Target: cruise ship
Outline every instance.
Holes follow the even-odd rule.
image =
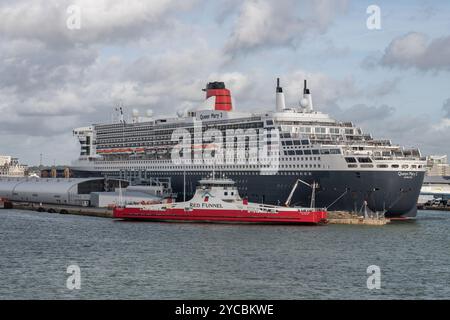
[[[197,182],[213,171],[235,181],[240,194],[253,202],[278,205],[283,204],[299,181],[303,181],[291,197],[291,205],[307,206],[314,200],[316,206],[333,211],[349,211],[361,214],[368,209],[391,218],[403,219],[416,217],[416,206],[426,169],[426,160],[417,149],[406,149],[387,140],[375,139],[350,122],[340,122],[315,109],[311,93],[305,80],[302,94],[298,105],[290,107],[286,105],[283,89],[278,80],[274,95],[275,105],[273,110],[257,112],[245,112],[234,110],[234,102],[230,91],[223,82],[209,82],[205,88],[206,98],[198,107],[181,112],[171,117],[155,116],[150,112],[142,118],[135,109],[131,119],[126,120],[122,107],[116,108],[117,116],[113,121],[74,129],[73,133],[79,140],[82,149],[79,158],[72,163],[71,170],[75,176],[106,176],[126,179],[135,184],[144,184],[149,178],[170,180],[173,191],[177,193],[180,200],[194,195]],[[311,188],[312,184],[317,187],[312,200]]]

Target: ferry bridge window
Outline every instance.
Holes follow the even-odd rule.
[[[304,154],[307,155],[311,155],[311,150],[304,150]]]
[[[347,163],[356,163],[356,159],[352,157],[346,157],[345,159]]]
[[[359,159],[358,157],[358,162],[363,163],[370,163],[373,161],[369,158],[365,157],[360,157]]]

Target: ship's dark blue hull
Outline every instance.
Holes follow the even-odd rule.
[[[424,172],[380,171],[315,171],[305,172],[281,171],[275,175],[262,175],[255,171],[236,174],[228,171],[225,176],[234,180],[242,197],[246,197],[253,202],[261,202],[269,204],[284,204],[298,178],[308,183],[317,182],[319,186],[316,191],[315,202],[315,207],[326,207],[330,210],[356,212],[363,215],[364,202],[367,201],[367,207],[372,211],[385,212],[386,217],[395,218],[412,218],[416,216],[417,201],[424,178]],[[166,178],[170,177],[173,191],[178,194],[179,200],[183,198],[183,183],[184,179],[183,172],[168,172],[146,171],[145,175],[155,178]],[[303,184],[299,184],[292,198],[291,205],[295,205],[309,207],[312,193],[312,189]],[[186,172],[186,198],[190,198],[194,193],[198,180],[205,177],[209,172]],[[95,174],[86,172],[75,172],[75,175],[82,176]],[[105,176],[107,173],[96,172]],[[139,172],[135,172],[135,180]]]

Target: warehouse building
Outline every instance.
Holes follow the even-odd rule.
[[[119,187],[128,187],[128,182],[116,179],[94,178],[84,178],[80,179],[70,178],[66,179],[62,178],[0,178],[0,197],[8,199],[12,201],[68,205],[83,206],[90,206],[91,193],[96,192],[104,192],[113,191]]]

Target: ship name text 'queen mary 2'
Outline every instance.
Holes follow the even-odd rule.
[[[81,144],[81,156],[72,164],[72,170],[76,176],[107,176],[126,179],[136,183],[144,183],[149,180],[170,181],[172,189],[180,196],[193,196],[198,181],[213,171],[234,180],[240,194],[253,202],[272,204],[284,203],[299,180],[305,183],[296,189],[290,200],[292,205],[307,206],[311,201],[312,194],[309,185],[317,187],[314,194],[316,207],[362,213],[362,209],[382,213],[391,218],[415,218],[417,200],[424,177],[426,162],[418,149],[406,149],[387,140],[377,140],[349,122],[339,122],[314,108],[310,91],[305,83],[299,106],[287,107],[283,91],[278,80],[275,94],[276,109],[268,112],[238,112],[233,109],[231,94],[223,82],[209,82],[206,87],[206,100],[202,105],[173,117],[153,116],[149,112],[146,117],[140,117],[134,112],[132,121],[125,121],[122,110],[117,121],[73,129]]]

